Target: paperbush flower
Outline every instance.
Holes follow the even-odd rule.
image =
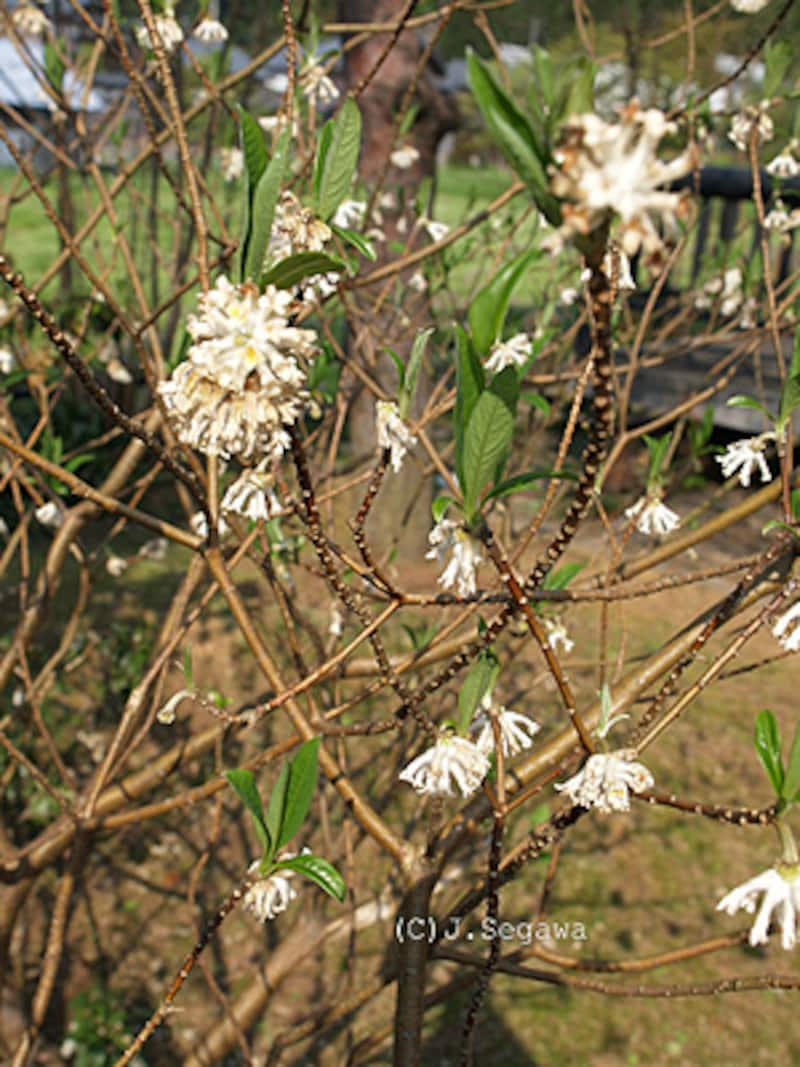
[[[764,228],[771,230],[775,230],[781,233],[788,233],[800,225],[800,208],[795,207],[790,211],[782,199],[777,198],[774,205],[764,219]]]
[[[10,374],[16,366],[16,359],[13,352],[5,346],[0,346],[0,374]]]
[[[227,40],[229,35],[227,28],[219,21],[213,18],[205,17],[200,22],[193,31],[193,36],[197,39],[205,43],[221,43]]]
[[[622,223],[617,238],[623,252],[630,256],[642,249],[649,258],[661,253],[663,241],[656,225],[658,220],[669,233],[677,233],[676,217],[685,211],[685,197],[663,188],[692,169],[693,158],[689,150],[667,163],[656,156],[657,145],[665,134],[674,132],[675,126],[657,109],[642,110],[638,102],[633,100],[621,113],[619,123],[608,123],[593,113],[573,117],[563,129],[550,179],[550,191],[562,201],[563,222],[560,231],[564,237],[586,236],[617,216]]]
[[[410,763],[399,775],[400,780],[408,782],[419,795],[452,795],[451,783],[455,783],[463,796],[468,797],[479,787],[489,770],[489,758],[478,746],[467,739],[448,732],[443,732],[433,747],[424,752]]]
[[[387,448],[391,450],[391,464],[395,473],[399,473],[402,463],[407,451],[416,444],[416,438],[410,431],[399,415],[397,404],[393,402],[378,400],[376,404],[376,423],[378,442],[379,447],[383,449]]]
[[[265,922],[273,919],[287,908],[292,901],[297,898],[298,894],[292,883],[296,876],[295,872],[288,869],[280,869],[267,877],[258,880],[248,889],[243,898],[243,906],[250,911],[261,921]],[[295,853],[287,853],[280,857],[287,860],[295,857]],[[258,869],[259,861],[255,861],[250,867],[250,871]],[[302,849],[304,855],[309,853],[310,849]]]
[[[325,104],[334,102],[339,96],[339,90],[325,72],[324,68],[319,62],[315,56],[308,58],[299,73],[298,83],[303,93],[315,108],[318,104]]]
[[[589,757],[579,773],[565,782],[555,785],[556,790],[565,792],[574,804],[587,808],[594,808],[603,813],[630,810],[630,792],[640,793],[654,785],[653,777],[646,767],[635,760],[636,751],[623,749],[610,754],[594,754]]]
[[[11,17],[15,27],[23,35],[39,39],[52,30],[52,23],[42,10],[34,4],[23,4],[14,10]]]
[[[178,366],[169,379],[161,384],[159,391],[176,434],[182,442],[207,454],[258,461],[279,458],[290,443],[286,427],[295,423],[302,411],[307,397],[304,373],[297,358],[309,359],[315,348],[316,333],[288,325],[293,302],[292,294],[270,287],[261,295],[251,283],[235,286],[221,276],[213,289],[199,299],[199,315],[189,315],[187,327],[193,341],[186,360]]]
[[[630,519],[636,518],[636,529],[646,535],[652,534],[665,535],[677,528],[680,522],[680,517],[663,503],[663,496],[659,493],[654,492],[647,495],[625,510],[625,516]]]
[[[765,8],[769,0],[731,0],[731,7],[738,12],[750,14],[758,12]]]
[[[772,176],[781,179],[790,179],[796,177],[800,172],[800,165],[792,152],[797,150],[798,142],[792,141],[781,153],[774,157],[766,167],[767,172]]]
[[[48,501],[34,510],[34,514],[38,522],[44,526],[51,529],[57,529],[63,524],[63,515],[57,504],[53,501]]]
[[[800,601],[797,601],[777,620],[772,630],[773,635],[778,638],[781,645],[787,651],[800,651]]]
[[[476,591],[476,570],[482,559],[479,543],[454,521],[447,519],[441,519],[429,534],[429,542],[433,548],[426,554],[426,559],[434,559],[441,563],[449,553],[451,557],[449,563],[438,579],[438,583],[447,589],[456,586],[460,596],[473,595]]]
[[[738,470],[740,484],[745,488],[749,487],[754,468],[758,467],[762,483],[768,483],[772,477],[764,455],[767,444],[775,439],[775,432],[768,432],[756,437],[747,438],[728,444],[725,454],[714,457],[721,466],[723,476],[728,479]]]
[[[250,469],[243,472],[236,481],[229,486],[222,499],[220,507],[223,512],[234,513],[253,521],[268,520],[282,510],[273,488],[274,479],[269,473]]]
[[[311,251],[321,251],[326,243],[332,237],[329,227],[308,208],[304,208],[294,194],[287,190],[282,193],[276,208],[268,251],[268,256],[276,261],[300,252]]]
[[[555,651],[560,644],[565,653],[570,653],[574,645],[574,641],[570,639],[565,626],[563,622],[549,619],[545,619],[545,627],[548,633],[548,645]]]
[[[345,199],[337,208],[332,219],[333,224],[339,227],[352,229],[360,227],[364,222],[367,206],[365,201],[361,201],[350,199]]]
[[[173,9],[167,6],[163,14],[154,14],[155,27],[167,54],[172,53],[181,43],[184,37],[182,29],[175,18]],[[145,49],[153,47],[153,43],[146,25],[141,24],[135,28],[135,34],[138,44]]]
[[[749,935],[750,946],[766,944],[773,915],[781,929],[781,942],[784,950],[794,949],[796,942],[796,917],[800,902],[800,867],[777,864],[774,868],[768,869],[734,889],[719,901],[717,909],[732,915],[742,908],[752,914],[755,910],[757,897],[763,893],[761,904]]]
[[[531,340],[528,334],[520,333],[505,341],[496,341],[492,347],[485,365],[486,370],[494,374],[500,372],[509,366],[521,367],[531,354]]]
[[[409,169],[419,158],[419,151],[411,145],[404,145],[394,150],[389,157],[392,164],[400,169]]]
[[[774,132],[774,123],[766,111],[767,101],[755,106],[749,106],[735,116],[732,122],[728,137],[737,148],[742,151],[748,151],[752,129],[756,128],[756,144],[762,143],[772,139]]]
[[[499,706],[496,712],[504,756],[511,757],[533,745],[533,738],[541,728],[536,722],[525,715],[513,711],[503,706]],[[490,713],[492,704],[491,693],[482,700],[482,710],[472,724],[479,731],[475,742],[478,748],[488,756],[495,750],[495,738]]]
[[[242,150],[238,146],[220,149],[220,159],[222,170],[222,174],[224,181],[229,182],[235,181],[242,176],[244,169],[244,155]]]

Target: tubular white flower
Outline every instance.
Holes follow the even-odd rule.
[[[765,8],[769,0],[731,0],[731,6],[737,12],[749,14],[756,13]]]
[[[479,543],[454,521],[445,518],[438,522],[429,535],[429,542],[432,547],[425,557],[441,563],[448,553],[452,555],[447,566],[438,579],[438,583],[446,589],[456,586],[459,595],[463,597],[473,595],[476,591],[476,570],[482,559]]]
[[[778,864],[773,868],[768,869],[734,889],[721,899],[716,908],[732,916],[741,908],[751,914],[755,911],[758,895],[764,894],[755,920],[749,934],[749,945],[755,946],[767,943],[770,925],[774,915],[781,930],[781,941],[783,949],[788,951],[794,948],[796,943],[796,921],[797,911],[800,906],[800,867]]]
[[[4,346],[0,346],[0,374],[10,374],[16,366],[16,359],[13,352],[8,348]]]
[[[395,149],[390,156],[390,160],[392,164],[400,169],[409,169],[419,158],[419,151],[414,147],[410,145],[404,145]]]
[[[52,23],[42,10],[34,4],[23,4],[14,10],[11,17],[15,27],[22,35],[40,39],[52,30]]]
[[[299,894],[291,883],[296,876],[295,872],[288,869],[280,869],[267,877],[258,880],[247,890],[242,901],[243,907],[250,911],[262,922],[274,919],[277,915],[283,912]],[[296,853],[285,853],[280,859],[293,859]],[[249,868],[252,871],[258,869],[259,861],[255,861]],[[302,854],[307,854],[310,850],[304,849]]]
[[[651,258],[661,253],[663,242],[654,222],[657,218],[672,235],[677,232],[676,217],[686,210],[685,195],[666,191],[664,187],[688,172],[694,163],[691,150],[665,163],[656,156],[657,145],[663,136],[676,128],[658,109],[642,110],[638,101],[632,101],[621,113],[619,123],[608,123],[593,113],[574,116],[563,129],[550,179],[550,191],[562,201],[563,222],[560,231],[564,237],[585,236],[605,224],[615,215],[622,221],[618,240],[622,251],[629,256],[642,249]]]
[[[464,738],[448,732],[443,732],[433,747],[427,750],[411,762],[399,775],[400,780],[408,782],[419,795],[452,796],[451,782],[455,783],[463,796],[468,797],[479,787],[489,770],[489,760],[486,754],[475,744]]]
[[[637,287],[632,274],[630,260],[628,256],[621,249],[612,249],[605,254],[603,261],[603,273],[612,281],[619,292],[626,291],[634,291]]]
[[[329,227],[308,208],[304,208],[294,194],[287,190],[282,193],[276,208],[267,256],[274,260],[279,260],[300,252],[313,251],[321,251],[326,243],[332,237]]]
[[[221,276],[214,287],[199,299],[199,315],[188,317],[187,328],[194,341],[184,362],[179,365],[168,380],[160,384],[159,391],[177,436],[182,442],[209,455],[259,460],[280,458],[290,440],[285,428],[297,422],[306,401],[305,376],[296,358],[308,359],[315,350],[315,332],[287,325],[294,301],[290,293],[270,287],[261,295],[253,284],[235,286]]]
[[[797,601],[777,620],[772,630],[773,635],[778,638],[781,645],[785,650],[795,652],[800,650],[800,601]]]
[[[636,751],[624,749],[608,754],[594,754],[589,757],[579,773],[565,782],[555,785],[556,790],[566,792],[573,803],[586,808],[595,808],[602,813],[628,811],[630,807],[630,792],[639,794],[655,784],[649,769],[634,759]]]
[[[53,501],[48,501],[34,510],[34,514],[38,522],[44,526],[51,529],[57,529],[63,524],[63,515],[57,504]]]
[[[433,242],[437,242],[441,240],[450,232],[450,228],[447,224],[423,217],[419,221]]]
[[[273,488],[274,479],[269,473],[248,468],[227,489],[222,499],[220,507],[223,512],[236,514],[253,521],[268,520],[281,510],[281,506]]]
[[[162,42],[166,53],[170,54],[180,45],[184,38],[183,32],[172,11],[167,9],[164,14],[155,14],[154,18],[156,31]],[[135,28],[136,39],[141,48],[146,49],[154,46],[146,25],[142,24]]]
[[[531,354],[531,340],[529,335],[525,333],[520,333],[505,341],[496,341],[490,351],[489,356],[485,364],[485,369],[491,373],[499,373],[509,366],[521,367]]]
[[[219,20],[208,17],[204,17],[195,28],[192,35],[197,39],[205,43],[223,43],[228,39],[229,33],[227,29]]]
[[[787,233],[800,225],[800,208],[795,207],[789,211],[783,199],[777,198],[774,205],[764,219],[764,228],[771,230],[775,230],[781,233]]]
[[[410,431],[404,421],[400,417],[397,404],[393,402],[378,400],[376,404],[376,423],[378,443],[379,447],[383,449],[389,448],[391,452],[391,464],[395,473],[399,473],[405,456],[408,450],[416,444],[417,439]]]
[[[112,555],[107,559],[105,567],[108,574],[113,577],[120,577],[126,570],[128,566],[128,561],[120,556]]]
[[[680,516],[663,504],[663,496],[659,493],[649,493],[644,497],[640,498],[635,504],[625,510],[625,516],[629,519],[636,517],[636,529],[646,535],[652,534],[663,535],[670,533],[679,526]]]
[[[792,142],[792,144],[784,149],[781,153],[774,157],[766,167],[766,171],[772,176],[781,179],[788,179],[796,177],[800,172],[800,164],[794,156],[792,151],[797,142]]]
[[[192,531],[199,537],[207,540],[208,534],[208,523],[206,515],[203,511],[198,510],[189,518],[189,524]],[[217,525],[218,537],[223,539],[230,531],[230,529],[222,516],[219,516]]]
[[[758,467],[762,483],[767,483],[773,478],[764,455],[768,442],[775,440],[775,432],[768,432],[756,437],[747,438],[728,444],[725,454],[714,457],[720,463],[723,476],[728,479],[738,470],[740,483],[744,488],[749,488],[754,468]]]
[[[315,108],[319,104],[331,103],[339,98],[340,92],[315,56],[310,56],[299,72],[298,83],[305,96]]]
[[[512,711],[500,705],[497,709],[497,717],[501,738],[502,748],[504,756],[511,757],[524,750],[530,748],[533,743],[533,737],[540,731],[540,726],[526,715]],[[482,700],[482,710],[473,722],[473,726],[479,730],[475,743],[480,750],[488,756],[495,750],[495,740],[490,713],[492,703],[491,694],[487,694]]]
[[[732,143],[741,151],[748,151],[750,139],[754,126],[756,130],[756,145],[772,139],[774,132],[774,123],[766,111],[767,101],[755,106],[748,106],[734,117],[728,136]]]
[[[352,229],[360,227],[364,222],[367,206],[365,201],[345,199],[337,208],[332,218],[333,224],[341,228]]]
[[[563,622],[550,619],[545,619],[545,627],[548,632],[548,646],[555,651],[560,644],[565,653],[570,653],[574,645],[574,641],[570,639],[565,626]]]
[[[222,148],[220,151],[220,160],[223,180],[227,182],[232,182],[237,180],[242,176],[244,169],[244,153],[239,147]]]

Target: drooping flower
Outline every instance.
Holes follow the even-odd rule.
[[[484,368],[491,373],[499,373],[509,366],[522,367],[531,354],[531,337],[525,333],[520,333],[505,341],[498,341],[493,344]]]
[[[167,6],[163,14],[154,14],[155,29],[160,38],[166,53],[170,54],[180,45],[184,38],[183,31],[176,19],[172,7]],[[135,28],[136,39],[141,48],[146,49],[153,47],[153,41],[145,24],[141,24]]]
[[[661,253],[663,242],[654,220],[658,219],[669,232],[677,233],[676,217],[685,212],[686,199],[682,194],[667,192],[666,186],[689,171],[694,161],[690,150],[666,163],[656,156],[657,143],[667,134],[674,132],[675,126],[657,109],[643,110],[636,100],[621,111],[619,123],[608,123],[593,113],[574,116],[563,129],[550,179],[550,191],[561,200],[563,220],[560,231],[564,237],[584,236],[607,224],[615,215],[622,221],[617,239],[622,251],[630,257],[641,249],[651,258]]]
[[[415,445],[417,440],[399,414],[397,403],[380,400],[376,403],[376,424],[378,443],[379,447],[383,449],[389,448],[391,452],[391,464],[395,474],[400,472],[406,452]]]
[[[273,488],[274,479],[270,473],[253,469],[247,469],[227,489],[222,499],[220,507],[223,512],[237,514],[252,521],[268,520],[281,511],[281,506]]]
[[[473,742],[449,732],[442,732],[434,745],[412,761],[399,775],[400,780],[408,782],[419,795],[432,795],[447,796],[452,795],[451,783],[455,783],[463,796],[468,797],[479,787],[489,770],[489,760],[486,754]]]
[[[10,374],[16,366],[16,359],[13,352],[8,348],[4,346],[0,346],[0,374]]]
[[[425,558],[442,562],[449,552],[452,556],[447,566],[438,579],[438,583],[446,589],[456,586],[459,595],[463,597],[473,595],[476,591],[476,570],[482,559],[479,543],[454,521],[444,518],[437,523],[429,535],[429,542],[432,546]]]
[[[780,233],[788,233],[800,225],[800,208],[795,207],[789,210],[785,202],[780,198],[776,198],[774,205],[764,219],[764,227],[769,230],[775,230]]]
[[[310,56],[299,72],[298,83],[302,91],[313,107],[335,102],[340,95],[339,90],[327,74],[323,66],[315,56]]]
[[[298,895],[292,883],[297,873],[289,869],[280,869],[267,877],[259,879],[246,891],[242,901],[243,907],[250,911],[262,922],[274,919],[277,915],[283,912]],[[285,859],[294,858],[295,853],[287,853],[280,858]],[[255,861],[250,867],[250,871],[258,869],[259,861]],[[304,854],[310,850],[304,849]]]
[[[752,132],[755,128],[756,145],[771,140],[774,134],[774,123],[767,112],[768,102],[763,101],[758,105],[750,105],[734,116],[728,136],[732,143],[741,151],[748,151]]]
[[[533,745],[533,737],[540,731],[540,726],[526,715],[512,711],[504,706],[500,706],[495,710],[500,733],[503,753],[507,757],[511,757]],[[488,756],[495,750],[495,737],[490,714],[492,703],[491,694],[487,694],[482,700],[482,709],[473,722],[473,726],[479,731],[475,742],[478,748]]]
[[[422,217],[419,221],[433,242],[437,242],[443,239],[449,233],[450,228],[447,224],[430,219],[426,217]]]
[[[63,515],[55,501],[48,501],[35,509],[34,514],[38,522],[44,526],[51,529],[57,529],[63,524]]]
[[[754,468],[758,468],[762,483],[771,481],[772,475],[766,461],[764,453],[768,443],[775,440],[775,432],[768,432],[755,437],[747,438],[728,444],[725,454],[714,457],[721,466],[723,477],[728,478],[738,471],[740,484],[745,488],[749,488]]]
[[[363,224],[367,206],[366,202],[352,199],[345,199],[337,208],[332,218],[333,224],[341,228],[350,229],[357,229]]]
[[[548,632],[548,646],[555,651],[560,644],[563,648],[564,652],[568,654],[574,646],[574,641],[570,638],[563,622],[559,620],[545,619],[545,627]]]
[[[21,34],[34,38],[40,38],[52,30],[52,23],[42,10],[33,3],[24,3],[14,10],[11,17],[15,27]]]
[[[262,295],[252,283],[234,286],[223,276],[199,301],[199,315],[190,315],[186,326],[193,340],[187,358],[158,389],[176,434],[182,442],[209,455],[238,456],[244,461],[280,458],[290,442],[286,427],[295,424],[306,402],[305,375],[297,358],[308,359],[315,350],[316,333],[288,325],[293,303],[292,293],[269,286]]]
[[[125,558],[114,555],[110,555],[107,560],[105,567],[108,574],[113,577],[120,577],[126,570],[128,566],[128,562]]]
[[[663,496],[660,491],[654,491],[641,498],[633,505],[625,510],[625,516],[629,519],[636,518],[636,529],[646,535],[652,534],[665,535],[677,528],[680,522],[680,516],[663,504]]]
[[[203,539],[207,539],[209,530],[207,516],[203,511],[199,510],[189,518],[189,524],[192,531],[199,537]],[[225,538],[230,531],[230,528],[221,515],[219,515],[217,524],[218,538]]]
[[[737,12],[749,14],[756,13],[762,10],[770,0],[731,0],[731,6]]]
[[[212,44],[225,42],[229,38],[229,33],[227,29],[219,20],[205,16],[193,30],[193,36],[197,39],[203,42]]]
[[[232,182],[238,180],[242,175],[244,171],[244,153],[238,146],[223,148],[220,151],[220,160],[223,180],[227,182]]]
[[[617,291],[634,291],[637,287],[632,274],[630,259],[621,249],[613,248],[606,253],[603,260],[603,271],[608,279],[612,282]]]
[[[790,179],[796,177],[800,172],[800,164],[795,157],[793,153],[797,150],[798,145],[798,141],[793,141],[783,149],[784,150],[772,159],[766,166],[766,171],[772,176],[781,179]]]
[[[630,792],[639,794],[655,784],[649,769],[635,760],[636,750],[623,749],[609,754],[596,753],[589,757],[580,772],[565,782],[555,785],[556,790],[565,792],[574,804],[587,808],[595,808],[602,813],[628,811],[630,807]]]
[[[764,893],[756,918],[749,933],[749,942],[751,946],[766,944],[772,919],[774,915],[781,930],[781,943],[784,950],[794,949],[796,942],[796,921],[797,911],[800,906],[800,867],[781,864],[777,864],[772,868],[768,869],[734,889],[721,899],[716,908],[732,916],[742,908],[751,914],[755,912],[758,895]]]
[[[787,651],[800,651],[800,601],[796,601],[776,622],[772,630],[773,635],[778,638],[781,645]]]
[[[419,151],[414,147],[410,145],[404,145],[397,148],[391,153],[390,158],[391,163],[400,169],[409,169],[419,158]]]

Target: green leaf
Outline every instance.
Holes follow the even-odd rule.
[[[452,497],[445,495],[440,495],[435,498],[431,507],[433,519],[434,523],[438,523],[442,518],[451,504],[455,503]]]
[[[347,265],[341,259],[321,252],[307,251],[294,254],[285,258],[263,274],[261,278],[261,285],[271,284],[282,289],[293,287],[306,278],[316,275],[331,272],[342,272]]]
[[[585,566],[585,563],[580,563],[574,562],[566,564],[557,570],[552,572],[548,572],[543,582],[543,588],[549,590],[561,590],[567,587],[568,585]]]
[[[647,482],[650,484],[658,479],[662,472],[662,467],[668,451],[672,436],[670,432],[657,438],[648,435],[644,435],[644,441],[648,449],[650,460],[649,472]]]
[[[288,161],[288,152],[290,141],[290,130],[282,131],[277,140],[274,152],[255,189],[250,210],[251,222],[244,257],[244,277],[258,281],[263,269],[273,224],[275,209],[283,182]]]
[[[275,843],[275,847],[270,850],[269,859],[273,857],[277,849],[285,813],[287,792],[289,781],[290,770],[288,762],[283,762],[271,792],[267,806],[266,825],[270,841]]]
[[[329,119],[323,126],[320,132],[317,145],[313,178],[313,203],[315,212],[319,215],[320,192],[325,163],[332,142],[334,129],[334,119]]]
[[[463,477],[464,508],[469,523],[474,517],[474,508],[479,494],[489,479],[495,476],[497,469],[511,442],[513,434],[515,410],[518,388],[516,373],[513,367],[508,367],[495,378],[490,387],[481,394],[470,417],[464,437]]]
[[[597,66],[586,56],[578,58],[572,70],[572,80],[566,95],[563,111],[564,116],[576,115],[589,113],[594,111],[594,88],[597,71]]]
[[[543,479],[557,478],[571,480],[577,480],[577,476],[571,472],[544,470],[533,470],[516,475],[504,480],[495,486],[485,495],[484,502],[514,494],[523,490]]]
[[[328,223],[332,232],[344,242],[353,246],[364,257],[369,260],[374,262],[377,258],[377,254],[371,242],[361,234],[357,232],[347,228],[340,227],[332,223]]]
[[[489,652],[484,652],[472,664],[465,678],[458,695],[459,723],[459,732],[464,734],[485,695],[492,689],[499,673],[499,664],[495,656]]]
[[[191,645],[187,644],[184,649],[183,664],[183,669],[185,684],[187,688],[191,689],[194,687],[193,680],[192,657],[192,652]]]
[[[434,331],[434,326],[418,331],[413,342],[408,364],[401,386],[398,408],[400,417],[406,420],[413,399],[427,344]]]
[[[256,119],[242,106],[238,105],[241,145],[244,156],[245,170],[247,176],[250,199],[268,163],[268,154],[263,132]]]
[[[330,145],[326,151],[321,170],[318,195],[318,213],[325,221],[332,215],[349,191],[358,161],[361,137],[361,116],[358,106],[352,97],[348,97],[335,119]]]
[[[399,355],[393,349],[388,346],[384,346],[384,350],[389,356],[394,364],[398,374],[398,393],[402,392],[405,381],[406,369],[405,365]]]
[[[767,100],[782,93],[788,72],[794,56],[794,49],[788,40],[774,40],[767,43],[764,51],[765,67],[765,72],[762,93],[762,99]]]
[[[63,81],[66,66],[59,52],[52,42],[48,41],[45,45],[44,52],[44,66],[45,76],[49,84],[56,94],[61,95],[62,91]]]
[[[755,748],[778,798],[782,796],[784,773],[781,752],[781,744],[779,730],[773,713],[766,709],[760,712],[756,719],[755,736]]]
[[[549,401],[542,395],[533,391],[527,391],[521,394],[521,399],[527,403],[532,407],[535,407],[542,412],[545,416],[549,416],[551,408]]]
[[[303,744],[289,764],[289,777],[284,810],[279,837],[275,847],[275,852],[284,847],[300,828],[310,808],[317,779],[317,764],[320,739],[317,737]]]
[[[475,352],[470,339],[466,332],[456,324],[457,355],[456,368],[456,402],[454,408],[455,465],[460,487],[464,492],[463,454],[466,429],[475,406],[484,388],[485,381],[482,365]]]
[[[800,721],[796,727],[790,752],[788,757],[785,776],[781,789],[780,794],[783,799],[790,802],[794,800],[800,786]]]
[[[736,395],[729,398],[726,402],[726,406],[733,407],[741,407],[754,409],[759,411],[766,415],[771,423],[772,417],[764,405],[754,398],[747,395]]]
[[[244,769],[235,769],[225,772],[225,777],[251,815],[255,830],[265,856],[270,850],[270,838],[264,818],[263,807],[253,773]]]
[[[469,82],[488,129],[512,167],[527,184],[539,209],[554,226],[561,223],[561,212],[557,201],[548,191],[547,166],[550,160],[544,145],[538,142],[530,123],[496,82],[486,66],[474,53],[469,53],[467,62]]]
[[[283,861],[275,865],[274,870],[285,869],[291,870],[304,876],[313,882],[329,895],[340,902],[344,900],[346,892],[346,886],[342,877],[333,865],[321,857],[313,855],[306,855]]]
[[[800,376],[789,376],[784,382],[781,392],[779,412],[779,424],[782,426],[790,419],[792,414],[800,405]]]
[[[492,280],[473,300],[469,310],[468,317],[473,344],[478,355],[484,357],[488,354],[494,342],[500,337],[510,301],[513,291],[529,267],[541,254],[537,248],[522,253],[499,271]]]

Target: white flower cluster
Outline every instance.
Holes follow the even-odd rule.
[[[52,23],[42,10],[34,4],[24,3],[14,9],[11,18],[15,27],[22,35],[40,39],[52,30]]]
[[[634,750],[623,749],[609,754],[596,753],[589,757],[579,773],[568,780],[555,786],[556,790],[565,792],[573,803],[586,808],[595,808],[602,813],[628,811],[630,807],[630,792],[639,793],[654,786],[652,774],[645,766],[634,759],[636,754]]]
[[[800,164],[794,155],[800,148],[800,142],[794,138],[784,149],[767,164],[766,169],[771,176],[780,179],[790,179],[800,175]]]
[[[489,759],[486,753],[476,744],[449,731],[443,731],[434,745],[412,761],[399,775],[400,780],[408,782],[419,795],[452,796],[451,784],[455,783],[463,796],[468,797],[480,786],[489,769]]]
[[[340,94],[338,89],[325,72],[324,67],[315,56],[309,56],[299,73],[298,83],[303,93],[313,107],[335,102]]]
[[[290,442],[286,427],[296,422],[306,401],[305,376],[297,358],[308,359],[315,350],[315,331],[290,326],[287,321],[294,304],[291,294],[270,287],[261,295],[253,284],[233,285],[222,275],[213,288],[199,299],[199,315],[189,316],[187,328],[193,340],[186,359],[159,388],[168,415],[180,441],[207,454],[248,461],[280,458]]]
[[[454,521],[445,518],[440,520],[429,534],[429,542],[432,547],[425,557],[441,563],[448,553],[452,554],[449,563],[438,579],[438,583],[446,589],[456,586],[459,596],[466,597],[476,593],[476,570],[482,559],[479,543]]]
[[[755,911],[756,901],[760,893],[764,894],[758,913],[749,933],[749,945],[755,946],[767,943],[770,925],[774,912],[781,929],[781,942],[784,950],[794,949],[796,942],[796,924],[797,912],[800,907],[800,868],[777,864],[734,889],[719,901],[717,909],[732,915],[742,908],[751,914]]]
[[[313,211],[302,206],[294,194],[287,190],[282,195],[276,207],[268,251],[269,259],[280,260],[297,253],[308,251],[321,251],[326,243],[331,237],[331,232],[328,226],[314,215]]]
[[[800,225],[800,208],[796,207],[789,210],[784,200],[778,197],[775,201],[774,205],[766,215],[764,221],[765,229],[776,231],[783,234],[787,234]]]
[[[786,651],[800,651],[800,601],[797,601],[777,620],[772,630],[773,635],[778,638],[781,645]]]
[[[154,14],[155,29],[163,44],[164,49],[167,54],[171,54],[180,45],[184,38],[183,31],[175,17],[173,7],[166,6],[163,14]],[[145,24],[141,24],[135,28],[136,39],[141,48],[148,49],[153,47],[153,41]]]
[[[680,522],[680,516],[664,504],[662,495],[658,492],[652,492],[641,498],[633,505],[625,510],[625,516],[629,519],[636,519],[636,529],[643,534],[665,535],[677,528]]]
[[[399,473],[407,451],[415,445],[417,440],[399,414],[397,403],[379,400],[376,404],[376,423],[378,444],[381,449],[389,448],[391,452],[390,458],[392,467],[395,473]]]
[[[296,876],[294,870],[282,869],[266,877],[258,880],[247,890],[243,898],[243,906],[263,922],[274,919],[277,915],[283,912],[298,895],[297,891],[291,883]],[[296,853],[287,852],[279,858],[286,860],[294,858]],[[251,872],[259,867],[259,860],[250,865]],[[302,855],[308,854],[311,850],[303,849]]]
[[[229,33],[227,29],[219,20],[205,16],[198,24],[193,31],[193,36],[198,40],[204,43],[212,44],[223,43],[228,39]]]
[[[622,112],[618,123],[608,123],[593,113],[573,117],[563,130],[550,181],[550,191],[562,201],[563,222],[560,231],[564,237],[585,236],[618,216],[622,224],[617,240],[623,252],[630,256],[642,249],[648,257],[655,258],[662,252],[663,240],[654,220],[658,220],[670,234],[677,231],[676,217],[684,212],[686,200],[683,195],[666,191],[665,187],[688,172],[694,163],[689,150],[667,163],[656,156],[657,143],[667,134],[674,132],[675,126],[657,109],[644,110],[633,100]]]
[[[531,337],[525,333],[519,333],[508,340],[495,342],[491,349],[484,369],[493,374],[497,374],[509,366],[522,367],[531,354]]]
[[[774,124],[767,111],[769,101],[763,101],[758,105],[750,105],[734,116],[728,136],[732,143],[741,151],[748,151],[751,136],[755,133],[756,145],[771,140],[774,134]]]
[[[756,437],[746,438],[729,444],[724,455],[714,457],[721,466],[723,477],[728,478],[738,471],[740,484],[745,488],[749,488],[754,468],[758,467],[762,483],[767,483],[773,478],[766,461],[764,453],[768,443],[775,440],[775,432],[767,432]]]
[[[273,488],[274,479],[270,473],[256,469],[247,469],[227,489],[222,499],[220,507],[223,512],[236,514],[253,521],[268,520],[283,510]]]

